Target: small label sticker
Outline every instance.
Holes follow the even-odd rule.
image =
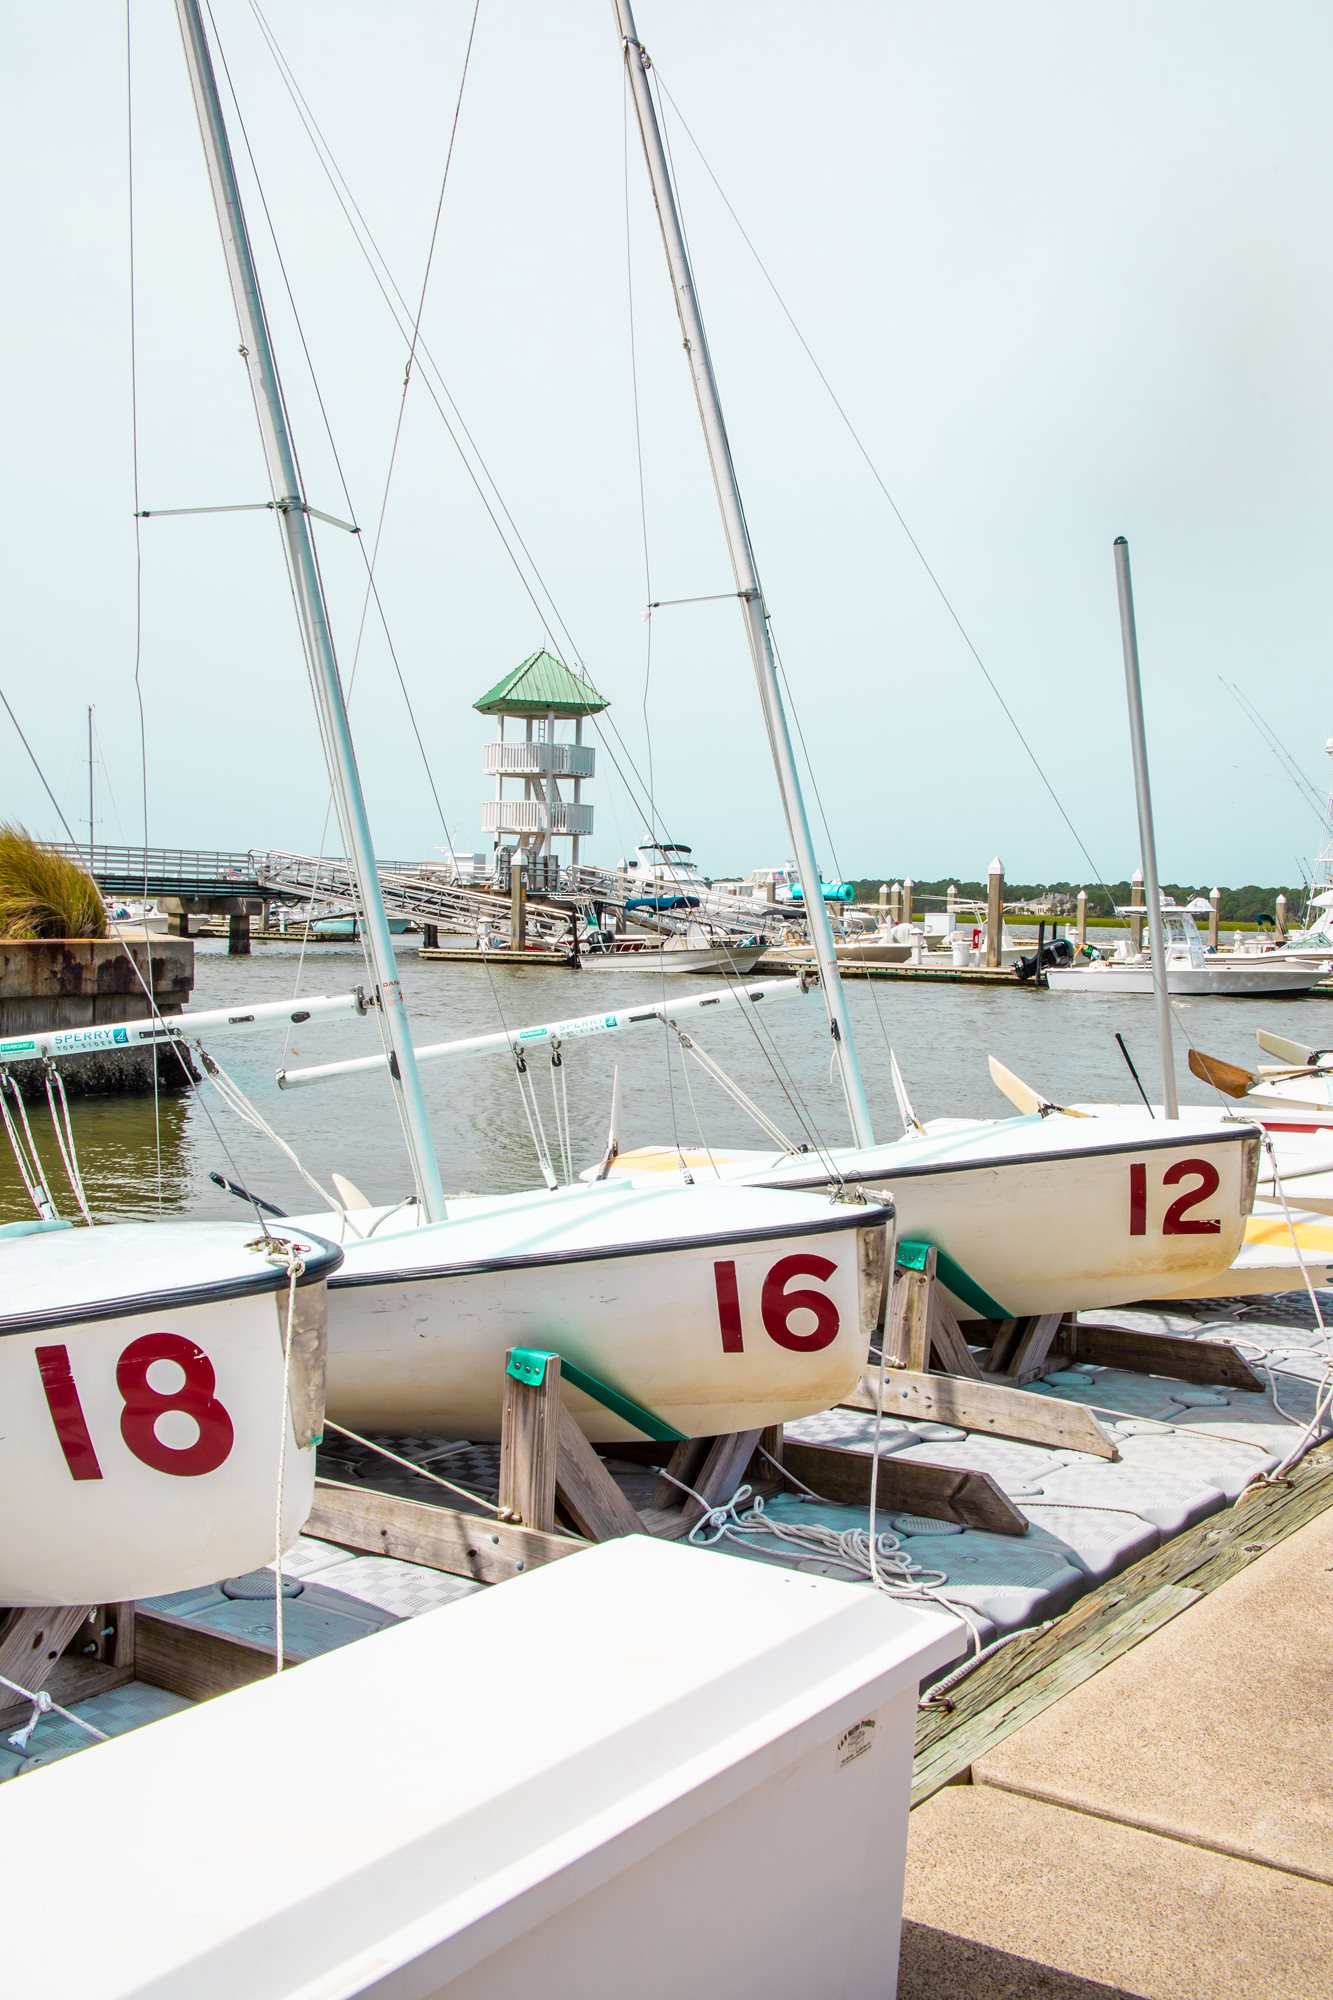
[[[874,1718],[865,1718],[852,1725],[839,1736],[837,1744],[837,1767],[842,1770],[872,1748],[876,1724]]]

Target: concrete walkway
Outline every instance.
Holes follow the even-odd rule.
[[[913,1814],[898,2000],[1115,2000],[1118,1995],[1144,2000],[1333,2000],[1333,1514],[1330,1509],[977,1761],[971,1785],[949,1786]]]

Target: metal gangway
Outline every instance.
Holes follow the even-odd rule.
[[[391,918],[401,918],[442,931],[476,937],[480,932],[507,933],[510,920],[511,898],[491,887],[460,882],[448,864],[379,862],[378,869],[386,910]],[[352,871],[344,859],[272,850],[251,855],[263,894],[353,914],[360,906]],[[569,940],[571,917],[567,910],[539,901],[526,901],[526,934],[536,941],[560,944]]]
[[[779,907],[757,898],[741,897],[691,882],[684,891],[693,907],[671,910],[634,909],[627,920],[644,928],[669,933],[681,933],[698,923],[737,939],[760,938],[768,942],[781,942],[789,927],[804,927],[804,914],[799,905]],[[581,865],[561,869],[561,896],[625,913],[627,902],[640,902],[645,892],[622,873]],[[672,893],[664,883],[662,894]]]

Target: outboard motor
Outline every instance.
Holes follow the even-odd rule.
[[[1036,952],[1015,962],[1013,969],[1019,981],[1025,983],[1038,979],[1042,971],[1049,967],[1069,966],[1075,955],[1073,946],[1069,939],[1061,937],[1040,946]]]

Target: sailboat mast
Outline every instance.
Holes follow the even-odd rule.
[[[87,709],[88,767],[88,789],[89,811],[88,816],[89,838],[89,872],[94,872],[95,866],[94,789],[93,706],[89,705]]]
[[[1115,539],[1114,554],[1143,870],[1161,1053],[1164,1109],[1168,1119],[1179,1118],[1172,1038],[1168,968],[1166,958],[1149,778],[1136,627],[1128,544],[1124,536]]]
[[[391,1051],[390,1067],[398,1093],[417,1191],[427,1220],[441,1220],[445,1213],[443,1186],[431,1136],[384,903],[308,513],[287,418],[210,52],[197,0],[175,0],[241,337],[309,662],[338,812],[351,851],[349,857],[358,885],[377,990]]]
[[[613,1],[679,317],[779,787],[800,878],[831,1033],[856,1145],[874,1144],[871,1116],[849,1017],[785,710],[781,698],[770,630],[674,191],[648,78],[649,58],[638,38],[629,0]]]

